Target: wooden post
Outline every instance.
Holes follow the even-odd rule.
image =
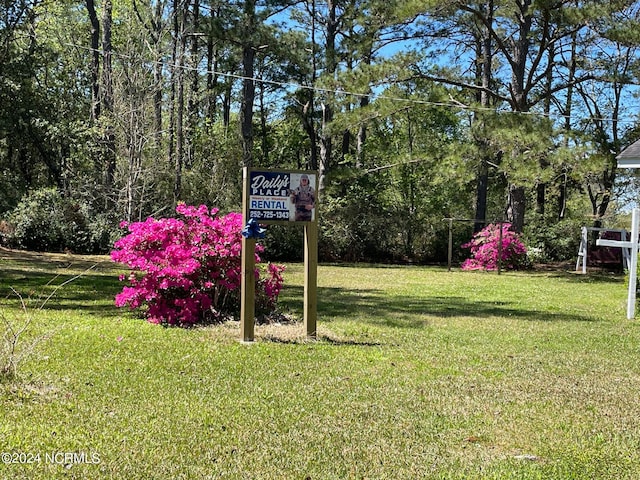
[[[503,229],[504,221],[503,223],[502,221],[498,223],[499,229],[499,238],[498,253],[497,272],[499,276],[501,274],[502,264],[503,242]]]
[[[241,335],[244,342],[254,342],[255,308],[255,250],[256,240],[253,238],[242,238],[242,253],[241,257],[242,265],[241,300]]]
[[[453,218],[449,218],[448,221],[449,225],[448,238],[448,272],[451,272],[452,264],[452,253],[453,247],[452,243],[453,241],[452,232]]]
[[[317,274],[318,252],[318,225],[316,220],[305,224],[304,237],[305,242],[304,249],[305,276],[304,291],[304,321],[307,337],[316,338],[317,334]]]
[[[241,264],[241,310],[240,314],[241,330],[241,337],[244,342],[254,342],[255,308],[255,250],[256,242],[255,238],[246,238],[243,236],[242,241]],[[248,169],[246,166],[243,170],[243,224],[248,221],[248,200],[249,196],[248,173]]]

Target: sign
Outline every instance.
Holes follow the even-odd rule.
[[[263,223],[296,222],[312,222],[316,220],[316,208],[317,176],[316,172],[293,171],[257,170],[249,170],[248,179],[247,220],[253,218]]]
[[[598,239],[595,243],[599,246],[619,247],[624,249],[627,248],[631,250],[630,254],[629,269],[629,278],[627,302],[627,319],[633,319],[635,315],[637,288],[637,279],[638,251],[640,248],[639,236],[640,232],[640,209],[634,208],[632,212],[631,241],[619,241],[602,239]]]
[[[253,219],[262,224],[286,224],[304,227],[304,322],[307,335],[314,339],[317,335],[317,295],[318,227],[316,203],[318,171],[293,171],[255,170],[244,167],[243,172],[243,217],[248,226]],[[242,236],[241,312],[241,337],[244,342],[254,342],[255,311],[255,285],[256,281],[255,254],[256,237],[252,235]]]

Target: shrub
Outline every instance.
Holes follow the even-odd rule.
[[[127,265],[131,270],[130,276],[120,278],[130,282],[116,298],[116,306],[128,306],[132,309],[141,309],[149,322],[173,325],[191,325],[199,322],[217,320],[239,309],[239,295],[241,280],[241,243],[242,217],[240,213],[231,213],[225,216],[217,216],[217,209],[210,210],[205,206],[195,207],[182,204],[175,209],[182,218],[153,219],[129,224],[123,223],[130,233],[117,241],[111,254],[112,260]],[[269,265],[261,270],[256,267],[256,308],[257,312],[274,309],[283,283],[282,273],[285,267],[278,265]],[[260,262],[261,245],[256,245],[256,264]]]
[[[535,259],[536,262],[542,262],[565,261],[574,259],[579,249],[581,227],[588,224],[589,219],[583,218],[571,218],[560,221],[547,221],[539,215],[532,215],[525,229],[525,236],[526,242],[529,247],[535,247],[539,253],[538,258]]]
[[[496,270],[498,266],[500,239],[500,225],[494,224],[490,224],[474,235],[471,241],[462,247],[471,249],[471,258],[464,261],[461,267],[464,270],[476,270],[480,269],[489,270]],[[507,223],[502,224],[502,236],[501,267],[507,269],[516,269],[522,267],[526,264],[526,255],[527,251],[518,234],[511,230],[511,224]]]
[[[0,241],[10,247],[29,250],[54,252],[65,251],[82,254],[101,253],[108,252],[114,223],[104,214],[95,214],[88,203],[63,196],[56,188],[44,188],[35,191],[24,197],[14,210],[8,214],[5,221],[0,223]]]
[[[60,251],[63,246],[63,221],[62,197],[55,188],[48,188],[35,191],[23,199],[8,217],[8,223],[12,225],[12,232],[7,238],[9,246],[36,251]]]

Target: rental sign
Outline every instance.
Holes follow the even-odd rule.
[[[306,222],[315,221],[316,206],[317,176],[316,172],[293,171],[255,170],[249,170],[247,183],[248,189],[248,205],[247,220],[252,218],[264,223],[295,222]]]
[[[317,195],[318,171],[291,171],[263,170],[245,167],[243,171],[243,216],[247,226],[243,229],[242,248],[241,307],[241,337],[244,342],[253,342],[255,321],[255,289],[256,279],[255,256],[256,238],[261,238],[258,234],[265,234],[260,224],[288,224],[298,228],[304,227],[304,287],[303,316],[307,336],[314,338],[317,336],[317,286],[318,240]],[[252,234],[257,226],[258,235]]]

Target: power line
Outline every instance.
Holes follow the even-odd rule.
[[[335,89],[287,81],[281,81],[245,76],[228,72],[204,69],[197,67],[155,60],[143,62],[152,65],[160,65],[191,72],[196,72],[200,74],[208,74],[243,81],[251,81],[256,83],[265,84],[286,88],[292,88],[312,91],[316,93],[349,96],[357,98],[374,97],[379,100],[384,100],[392,102],[402,102],[417,105],[437,107],[447,107],[470,112],[485,112],[489,113],[521,115],[563,120],[575,118],[574,116],[557,113],[549,113],[530,111],[525,112],[487,107],[468,105],[453,100],[449,102],[440,102],[380,94],[356,92],[343,89]],[[587,117],[587,119],[620,124],[637,124],[640,118]],[[63,42],[62,44],[68,46],[89,51],[95,50],[86,46]],[[137,60],[132,56],[117,52],[112,52],[112,56],[130,60]],[[103,50],[98,50],[99,54],[103,54]]]

